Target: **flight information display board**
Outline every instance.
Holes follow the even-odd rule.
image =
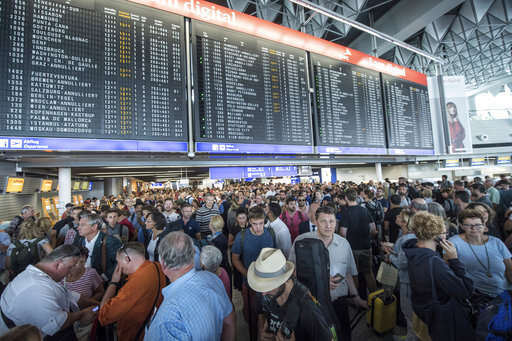
[[[223,153],[312,153],[312,129],[308,97],[306,52],[252,36],[228,30],[204,23],[193,22],[193,58],[195,62],[195,133],[198,152]]]
[[[393,155],[399,154],[414,155],[434,155],[434,150],[431,118],[427,86],[397,78],[386,74],[382,74],[383,89],[384,89],[386,121],[388,145],[389,153]]]
[[[2,149],[110,150],[140,150],[187,151],[186,83],[183,17],[123,1],[103,0],[0,0],[0,92],[0,145]],[[100,143],[92,139],[103,139]]]
[[[315,94],[316,145],[319,153],[386,154],[385,142],[385,129],[383,119],[383,108],[379,72],[349,64],[327,57],[311,54],[311,60],[313,65]]]

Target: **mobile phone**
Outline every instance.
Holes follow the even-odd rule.
[[[333,282],[336,284],[340,283],[344,278],[341,274],[337,273],[334,277],[333,275]]]
[[[93,312],[97,312],[99,308],[99,306],[95,306],[92,310]]]
[[[438,236],[439,237],[435,237],[434,240],[436,243],[436,244],[440,245],[440,244],[442,240],[442,238]]]

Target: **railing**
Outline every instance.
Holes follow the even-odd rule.
[[[469,117],[471,121],[487,120],[508,119],[512,119],[512,108],[508,108],[506,109],[499,109],[477,110],[472,110],[468,112]]]

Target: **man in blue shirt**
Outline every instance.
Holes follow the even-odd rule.
[[[220,278],[214,274],[207,271],[195,271],[194,266],[194,249],[192,239],[183,232],[171,232],[161,241],[158,249],[163,272],[169,279],[171,283],[161,291],[165,299],[148,325],[144,340],[148,341],[169,340],[236,340],[236,320],[234,311]]]
[[[199,240],[201,239],[200,227],[198,222],[194,219],[191,218],[192,214],[192,206],[188,204],[184,204],[182,208],[182,213],[183,217],[172,223],[168,225],[167,229],[168,227],[172,231],[176,231],[180,229],[192,238]]]
[[[249,228],[244,229],[236,235],[232,250],[232,263],[243,276],[242,295],[244,303],[243,311],[245,321],[249,324],[251,340],[255,340],[257,336],[257,323],[258,319],[257,298],[256,292],[249,287],[247,281],[247,270],[252,262],[256,261],[260,253],[263,248],[277,248],[275,237],[273,230],[264,227],[265,221],[265,212],[260,206],[255,206],[249,210],[248,219],[249,217]]]

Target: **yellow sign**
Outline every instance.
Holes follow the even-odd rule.
[[[52,185],[53,181],[51,180],[42,180],[40,191],[43,192],[50,192],[52,189]]]
[[[17,178],[9,177],[7,186],[6,193],[13,193],[22,192],[24,184],[24,178]]]

